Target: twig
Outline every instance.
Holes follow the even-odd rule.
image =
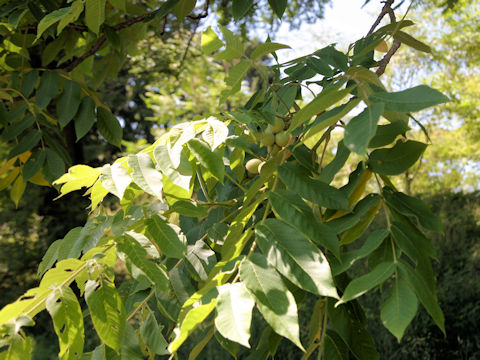
[[[391,23],[394,24],[396,23],[396,18],[394,12],[391,7],[395,0],[386,0],[384,5],[379,15],[366,36],[372,35],[375,29],[380,23],[384,16],[388,14],[390,18]],[[385,71],[388,64],[395,53],[400,48],[401,44],[398,40],[394,40],[392,46],[382,59],[378,63],[378,68],[376,71],[377,76],[381,76]]]
[[[188,40],[183,56],[182,56],[178,71],[177,75],[177,79],[182,69],[190,48],[192,40],[196,34],[197,29],[200,22],[199,20],[197,21],[196,22],[194,28]]]
[[[384,6],[379,15],[372,26],[367,34],[367,36],[372,35],[375,30],[377,26],[378,26],[385,15],[391,10],[391,6],[395,0],[386,0]]]
[[[89,57],[94,54],[99,50],[106,40],[106,36],[102,35],[90,49],[83,54],[77,58],[59,68],[66,70],[66,72],[70,72],[76,67]],[[147,13],[127,20],[112,27],[113,30],[117,31],[131,26],[139,22],[143,21],[151,15],[151,13]]]
[[[402,45],[401,44],[398,40],[394,40],[392,47],[389,50],[385,55],[379,62],[379,66],[377,70],[376,71],[377,76],[381,75],[385,72],[386,68],[392,57],[400,47]]]
[[[79,57],[75,59],[69,63],[65,64],[62,68],[67,72],[69,72],[73,71],[73,69],[79,65],[90,56],[95,54],[100,48],[106,40],[106,36],[102,35],[97,41],[92,48],[91,48],[86,52]]]
[[[198,15],[188,15],[187,17],[190,19],[195,20],[199,20],[203,18],[207,17],[209,12],[208,13],[209,5],[210,1],[208,0],[207,0],[204,6],[204,8],[203,12]]]

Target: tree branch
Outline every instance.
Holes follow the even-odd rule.
[[[397,40],[394,40],[392,47],[389,50],[385,55],[379,62],[379,66],[377,70],[376,71],[377,76],[381,75],[385,72],[386,68],[392,57],[400,47],[401,43]]]
[[[395,0],[386,0],[385,2],[384,0],[384,5],[379,15],[372,26],[367,34],[367,36],[371,35],[375,30],[376,28],[380,23],[384,16],[392,10],[391,7],[391,6]]]
[[[80,56],[67,63],[60,68],[64,69],[66,72],[70,72],[79,65],[90,56],[94,55],[102,46],[106,40],[106,36],[102,34],[97,40],[93,46],[90,49]],[[151,13],[147,13],[127,20],[112,27],[113,30],[118,31],[126,28],[143,21],[151,15]]]
[[[199,20],[208,16],[208,12],[210,0],[207,0],[204,6],[204,8],[203,12],[198,15],[188,15],[187,17],[190,19],[195,20]]]
[[[396,23],[396,19],[395,14],[391,6],[395,0],[386,0],[382,9],[379,15],[372,26],[367,35],[368,36],[372,34],[380,23],[383,18],[388,14],[390,18],[391,23],[394,24]],[[401,44],[398,40],[394,40],[392,46],[385,55],[378,63],[378,68],[376,71],[377,76],[381,76],[385,71],[388,64],[395,53],[400,48]]]

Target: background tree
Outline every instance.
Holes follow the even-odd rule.
[[[381,318],[387,329],[400,339],[416,311],[418,299],[443,331],[443,316],[437,304],[433,274],[429,258],[435,256],[430,244],[419,229],[441,231],[439,222],[419,200],[397,192],[387,176],[403,173],[419,158],[426,144],[407,139],[409,113],[446,101],[443,95],[425,86],[415,87],[402,92],[387,92],[376,75],[381,75],[400,42],[425,50],[425,45],[413,40],[398,30],[410,24],[402,21],[380,29],[354,44],[347,55],[329,47],[287,63],[268,67],[260,62],[261,57],[286,46],[268,42],[247,53],[241,38],[222,26],[223,42],[209,29],[202,38],[204,51],[229,64],[225,86],[220,92],[220,102],[227,110],[212,117],[173,127],[139,154],[117,159],[114,164],[98,168],[75,166],[57,182],[63,194],[87,186],[94,214],[84,227],[77,227],[51,246],[38,270],[45,275],[39,286],[1,311],[4,356],[29,352],[29,340],[21,328],[46,305],[60,340],[60,357],[74,357],[84,350],[83,324],[91,320],[98,338],[88,343],[86,357],[149,356],[168,353],[172,356],[187,349],[193,359],[213,337],[232,354],[245,354],[237,344],[248,346],[250,321],[264,331],[249,356],[257,359],[274,354],[282,336],[300,348],[307,343],[305,358],[314,354],[376,358],[377,354],[365,327],[365,319],[356,298],[382,282],[392,293],[382,306]],[[231,100],[252,68],[260,77],[259,89],[244,106],[231,111]],[[91,75],[92,85],[115,68],[107,67],[114,55],[99,48]],[[115,141],[113,118],[97,103],[97,119],[101,134]],[[388,226],[365,239],[362,235],[383,204],[388,218]],[[314,309],[309,334],[300,330],[296,308],[303,305]],[[324,156],[334,128],[344,129],[344,140],[338,143],[336,155],[330,162]],[[345,164],[352,169],[347,185],[336,188],[328,185]],[[70,285],[74,281],[86,301],[90,317],[83,319]],[[392,35],[397,40],[383,59],[374,57],[373,48]],[[310,87],[308,81],[319,74],[321,80],[315,81],[323,90],[309,102],[300,89]],[[102,200],[108,192],[119,198],[122,209],[114,214]],[[346,271],[354,261],[367,256],[369,267],[361,274]],[[191,2],[168,2],[163,5],[179,17]],[[341,120],[362,100],[368,106],[346,124]],[[231,11],[237,19],[251,9],[234,3]],[[114,37],[103,24],[104,33],[92,45]],[[232,307],[246,316],[232,325]],[[177,115],[161,122],[169,128],[175,123]],[[391,2],[387,2],[380,18],[391,12]],[[262,315],[251,318],[254,303]],[[130,129],[138,129],[139,119],[133,118]],[[113,268],[117,264],[116,286],[113,282]],[[120,285],[117,277],[122,273],[127,279]],[[277,13],[281,2],[270,2]],[[85,10],[86,27],[93,26]],[[299,248],[289,246],[293,235]],[[376,126],[381,116],[390,121]],[[156,95],[146,93],[152,105]],[[159,91],[161,87],[155,84],[148,90]],[[422,246],[411,247],[413,239]],[[62,106],[56,106],[60,120]],[[59,103],[66,94],[65,84]],[[250,174],[245,176],[244,162]],[[186,112],[187,119],[195,113]]]

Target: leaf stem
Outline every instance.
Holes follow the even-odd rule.
[[[206,188],[205,184],[201,175],[201,173],[197,168],[196,172],[202,192],[204,195],[207,201],[208,202],[212,202],[211,198],[210,198],[206,189]]]
[[[246,189],[239,183],[230,175],[226,172],[225,171],[225,176],[237,186],[242,190],[242,191],[247,192],[247,189]]]
[[[128,315],[126,320],[127,322],[131,320],[136,313],[152,298],[155,292],[153,286],[148,296]]]

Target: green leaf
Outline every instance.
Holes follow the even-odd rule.
[[[344,142],[347,147],[351,151],[363,156],[366,154],[368,144],[371,138],[375,135],[378,121],[384,110],[384,103],[374,103],[369,106],[361,113],[350,120],[345,129]]]
[[[240,349],[240,345],[236,342],[234,342],[224,337],[219,333],[221,332],[216,331],[215,327],[212,327],[211,331],[214,332],[215,339],[221,346],[224,350],[225,350],[236,359],[238,358],[238,353]],[[190,358],[187,360],[191,360]]]
[[[127,171],[122,165],[113,163],[113,165],[107,164],[102,167],[100,171],[100,180],[102,184],[108,191],[116,196],[120,199],[123,199],[124,192],[132,180]]]
[[[215,331],[215,327],[214,326],[210,326],[210,330],[204,335],[203,339],[196,344],[191,351],[189,355],[188,360],[195,360],[203,351],[214,335],[217,337],[220,336],[218,332]],[[235,344],[238,348],[238,344],[230,342],[230,343]],[[227,341],[226,338],[225,341]]]
[[[410,129],[407,123],[401,121],[397,121],[386,125],[381,125],[377,126],[377,129],[374,137],[370,141],[368,145],[369,148],[376,148],[380,147],[385,146],[391,143],[396,139],[398,135],[404,134]]]
[[[232,5],[232,15],[233,13],[234,20],[238,20],[244,16],[251,7],[253,4],[253,0],[233,0]]]
[[[37,35],[35,41],[39,39],[41,36],[50,26],[59,21],[69,12],[71,8],[70,7],[66,7],[54,11],[44,16],[38,24],[37,29]]]
[[[245,152],[242,148],[235,147],[231,153],[230,156],[230,167],[232,171],[235,175],[238,181],[241,182],[243,179],[245,175],[245,167],[244,163],[245,157]]]
[[[285,11],[287,4],[287,0],[268,0],[270,6],[278,17],[279,18],[281,19]]]
[[[170,208],[170,210],[184,216],[203,218],[208,217],[208,210],[204,207],[196,205],[192,201],[188,200],[180,200],[174,203]]]
[[[149,312],[145,320],[141,323],[140,328],[140,333],[143,341],[155,354],[162,355],[168,355],[168,349],[167,351],[168,344],[162,335],[161,331],[162,327],[159,326],[157,322],[153,313]]]
[[[371,233],[365,241],[361,248],[347,252],[343,253],[339,261],[333,258],[329,258],[331,266],[333,275],[335,276],[347,270],[358,260],[367,256],[380,246],[388,235],[388,230],[378,230]]]
[[[381,309],[381,319],[384,326],[396,337],[399,342],[403,336],[405,330],[409,323],[413,320],[418,308],[418,303],[416,295],[410,288],[405,280],[397,277],[393,284],[390,297],[386,300]]]
[[[188,195],[187,197],[190,198],[191,194],[191,189],[190,185],[194,171],[184,151],[181,152],[180,155],[179,165],[175,168],[170,157],[168,149],[164,145],[160,145],[155,147],[153,152],[154,158],[158,166],[162,172],[172,183],[186,191]]]
[[[352,212],[339,218],[334,218],[333,220],[329,220],[326,224],[334,231],[338,234],[343,232],[351,228],[355,225],[374,207],[378,206],[381,199],[378,194],[369,194],[366,196],[356,204]]]
[[[84,9],[84,2],[81,0],[77,0],[72,3],[72,4],[70,9],[68,13],[63,16],[58,25],[57,30],[57,36],[60,34],[67,25],[76,21],[80,16]]]
[[[326,330],[324,341],[323,359],[328,360],[349,360],[348,352],[348,348],[340,336],[334,331],[329,329],[330,330]]]
[[[235,65],[229,70],[228,74],[225,79],[225,83],[231,88],[226,90],[222,94],[220,99],[220,103],[224,102],[228,97],[234,94],[240,90],[241,83],[251,66],[251,62],[248,60],[242,60]]]
[[[319,74],[324,75],[329,77],[333,75],[334,73],[333,71],[327,62],[320,58],[314,57],[309,57],[305,62],[307,66],[311,68]]]
[[[54,265],[58,258],[58,253],[59,249],[62,244],[62,240],[55,240],[49,247],[47,251],[43,257],[41,262],[39,265],[37,272],[37,277],[41,277],[44,273]]]
[[[85,297],[94,327],[100,339],[107,345],[119,353],[121,347],[126,325],[126,316],[124,306],[120,297],[114,285],[102,277],[99,283],[93,280],[87,280],[85,290]]]
[[[425,85],[421,85],[398,92],[377,92],[369,96],[369,100],[373,102],[385,102],[385,110],[396,112],[415,112],[436,105],[450,101],[449,98],[438,91],[431,88]]]
[[[126,0],[109,0],[110,4],[114,7],[124,12],[126,12],[127,11]]]
[[[39,71],[37,70],[32,70],[23,76],[22,82],[21,91],[24,96],[28,98],[31,94],[35,86],[38,79]]]
[[[41,109],[44,109],[49,103],[58,93],[60,82],[60,77],[57,71],[51,71],[47,70],[49,71],[45,71],[41,77],[40,84],[36,92],[35,104]]]
[[[19,135],[26,129],[33,125],[35,122],[35,118],[31,113],[27,113],[21,121],[15,122],[9,126],[3,129],[2,130],[1,139],[4,141],[8,141],[12,140]]]
[[[204,281],[208,280],[209,274],[210,272],[217,262],[216,260],[215,253],[205,242],[201,240],[197,240],[194,245],[187,245],[187,253],[185,257],[184,256],[186,266],[193,278],[198,281]]]
[[[297,307],[293,296],[284,283],[282,279],[275,269],[269,266],[266,258],[257,253],[252,253],[249,258],[242,261],[239,269],[240,277],[247,288],[253,295],[258,308],[267,322],[273,329],[276,333],[289,339],[303,351],[304,349],[299,338],[299,329]]]
[[[60,350],[58,354],[58,358],[69,360],[78,359],[83,354],[84,338],[84,328],[82,311],[76,296],[68,286],[63,286],[57,291],[53,292],[46,300],[46,308],[52,318],[56,334],[59,340]]]
[[[109,110],[102,107],[98,107],[97,110],[97,127],[101,135],[110,143],[120,148],[123,135],[123,130],[119,122],[115,116]]]
[[[98,36],[99,34],[101,25],[105,22],[105,10],[106,0],[85,0],[85,23],[90,30]]]
[[[19,143],[11,150],[9,154],[9,158],[12,158],[32,149],[33,147],[37,145],[40,140],[42,136],[42,133],[37,130],[31,130],[23,137],[19,139]]]
[[[401,214],[408,216],[415,216],[419,221],[419,222],[425,229],[441,233],[443,230],[441,218],[435,215],[425,203],[418,198],[409,196],[401,192],[394,192],[391,188],[385,187],[382,192],[388,205],[392,207]]]
[[[336,307],[334,305],[333,299],[329,299],[327,311],[328,311],[329,329],[334,331],[340,336],[342,341],[347,345],[349,349],[356,359],[361,360],[378,360],[379,358],[372,338],[368,331],[366,330],[364,325],[365,319],[363,312],[358,303],[353,302]],[[337,345],[342,346],[341,340]]]
[[[201,41],[201,45],[203,49],[203,50],[206,54],[210,54],[215,51],[217,50],[224,45],[222,41],[218,38],[217,34],[210,28],[212,27],[208,27],[202,34]]]
[[[261,57],[271,53],[280,49],[286,49],[291,48],[290,46],[278,43],[270,42],[266,42],[256,47],[255,49],[250,56],[251,59],[254,60]]]
[[[393,35],[394,39],[412,48],[423,52],[430,53],[432,52],[430,46],[418,40],[407,33],[406,33],[402,31],[396,31]]]
[[[396,241],[403,251],[415,261],[421,258],[417,255],[436,258],[436,254],[435,249],[429,239],[408,219],[400,215],[394,214],[395,209],[391,209],[392,215],[394,215],[391,228],[392,233]]]
[[[213,151],[217,149],[220,145],[224,144],[228,136],[229,131],[227,125],[221,121],[212,116],[207,119],[208,126],[202,133],[202,139],[207,142],[210,147]]]
[[[347,96],[355,87],[348,87],[344,89],[340,90],[338,89],[343,85],[342,83],[331,88],[326,89],[319,94],[310,102],[308,104],[293,115],[290,126],[287,132],[291,132],[298,127],[302,125],[308,121],[314,116],[320,113],[341,100]]]
[[[334,209],[348,209],[349,206],[347,197],[339,190],[327,184],[309,177],[300,167],[300,166],[291,162],[289,162],[282,165],[278,168],[278,173],[282,182],[286,185],[288,189],[298,194],[309,201],[311,201],[319,205]]]
[[[367,164],[371,171],[383,175],[397,175],[402,173],[409,169],[420,157],[426,149],[427,145],[420,142],[409,140],[405,142],[399,140],[392,148],[380,149],[376,150],[371,153]]]
[[[50,148],[45,148],[46,156],[46,166],[44,169],[44,174],[48,180],[52,181],[57,179],[65,173],[65,164],[63,160],[58,153],[54,150]]]
[[[18,208],[18,204],[26,188],[26,182],[24,181],[22,176],[18,176],[13,184],[11,189],[10,192],[10,198],[15,204]]]
[[[217,153],[212,151],[209,147],[204,141],[197,139],[192,139],[188,141],[187,145],[189,149],[202,166],[206,168],[213,176],[223,184],[224,177],[225,171],[225,166],[222,157]]]
[[[226,284],[219,288],[220,295],[218,296],[216,305],[217,315],[215,319],[215,326],[222,336],[230,340],[249,348],[250,328],[252,317],[252,313],[255,303],[252,295],[248,292],[243,283],[235,283],[233,284]]]
[[[148,193],[160,199],[162,198],[162,192],[163,186],[162,175],[159,171],[155,169],[153,162],[148,154],[144,153],[140,153],[135,155],[128,155],[127,161],[128,165],[133,169],[132,178],[135,183],[143,190]]]
[[[44,150],[38,149],[33,154],[28,160],[25,164],[22,170],[22,174],[24,181],[27,181],[40,171],[44,163],[46,158],[46,154]]]
[[[336,153],[334,159],[321,170],[318,180],[322,181],[328,184],[330,183],[341,168],[343,167],[350,155],[350,150],[344,145],[344,141],[342,139],[338,144]]]
[[[77,141],[84,137],[92,127],[94,123],[95,119],[95,104],[91,97],[86,96],[82,99],[77,115],[74,120],[76,137],[76,142]]]
[[[168,277],[165,271],[155,263],[147,259],[147,251],[133,238],[127,235],[117,239],[117,250],[125,254],[129,261],[130,261],[145,274],[148,279],[158,288],[168,292]]]
[[[76,81],[66,80],[63,86],[63,92],[59,98],[57,102],[57,111],[58,119],[59,123],[62,128],[66,126],[74,117],[79,107],[81,99],[81,90],[80,86]]]
[[[399,276],[406,281],[415,293],[422,304],[440,329],[445,335],[445,319],[442,311],[438,304],[436,293],[430,290],[431,286],[407,263],[404,260],[400,259],[398,264]]]
[[[295,229],[283,222],[276,219],[266,219],[260,225],[256,226],[256,240],[260,248],[267,258],[268,262],[280,272],[284,276],[297,286],[308,291],[320,296],[327,296],[339,299],[333,280],[329,264],[321,251],[311,242],[302,235]]]
[[[349,244],[361,237],[361,236],[368,228],[378,212],[381,206],[381,202],[378,202],[378,204],[372,207],[366,212],[365,217],[358,222],[351,228],[346,231],[342,236],[340,240],[340,246],[344,245]]]
[[[177,326],[174,330],[175,338],[170,344],[168,349],[170,353],[175,353],[178,349],[188,337],[196,328],[196,327],[202,323],[215,308],[216,302],[215,298],[209,303],[200,305],[191,309],[191,310],[187,312],[183,320]]]
[[[196,4],[196,0],[179,0],[177,4],[174,8],[173,11],[179,22],[182,22],[187,15],[194,9]]]
[[[214,58],[220,60],[230,60],[244,56],[244,49],[241,37],[236,35],[226,27],[220,25],[219,27],[224,37],[226,44],[226,50],[219,53],[215,54]]]
[[[158,247],[166,256],[176,258],[182,258],[186,252],[186,242],[180,239],[177,233],[165,220],[161,219],[158,215],[155,215],[146,221],[147,227],[146,232],[149,237]]]
[[[61,189],[61,196],[62,196],[72,191],[78,190],[84,187],[88,187],[92,186],[100,175],[100,170],[97,168],[92,168],[86,165],[76,165],[68,169],[68,174],[65,174],[61,177],[53,182],[54,185],[60,184],[64,184]]]
[[[144,360],[143,352],[144,348],[143,349],[144,343],[141,348],[139,338],[138,331],[131,324],[127,322],[126,325],[124,335],[121,346],[121,360]],[[109,353],[111,353],[105,356],[110,359],[114,357],[113,351],[107,348]]]
[[[312,241],[330,250],[335,256],[339,257],[339,250],[338,239],[335,232],[328,226],[318,221],[313,220],[314,216],[310,208],[297,194],[287,190],[278,190],[267,195],[274,211],[287,223],[293,226],[305,235]]]
[[[396,265],[392,262],[383,262],[375,267],[371,272],[356,278],[351,281],[346,287],[342,297],[335,305],[336,307],[341,304],[357,298],[376,286],[382,284],[386,280],[391,277],[395,269]]]

